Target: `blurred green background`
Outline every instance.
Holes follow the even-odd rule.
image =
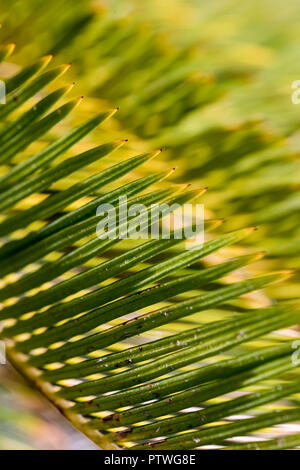
[[[300,78],[299,54],[300,7],[297,1],[265,0],[246,2],[231,0],[213,0],[206,2],[195,0],[79,0],[75,2],[70,0],[2,0],[0,10],[2,43],[15,42],[17,46],[14,56],[1,70],[2,77],[45,54],[54,53],[54,63],[73,63],[65,80],[75,81],[74,96],[83,94],[86,98],[72,120],[82,120],[100,108],[120,106],[120,110],[110,125],[92,135],[95,140],[103,133],[130,140],[126,152],[164,147],[161,160],[152,162],[148,169],[177,167],[173,182],[191,182],[195,187],[209,185],[209,190],[204,199],[207,215],[225,218],[224,231],[258,223],[260,230],[246,243],[251,243],[250,248],[267,250],[264,268],[300,268],[300,170],[299,159],[300,137],[299,129],[300,107],[291,102],[292,82]],[[89,448],[94,447],[74,430],[39,398],[6,366],[0,366],[1,383],[9,384],[0,388],[0,448]],[[299,295],[299,276],[298,272],[288,283],[269,290],[269,295],[278,298],[292,298]],[[64,132],[61,126],[56,133]]]

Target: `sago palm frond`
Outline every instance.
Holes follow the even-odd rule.
[[[267,268],[299,267],[299,183],[298,138],[299,116],[297,106],[291,104],[291,83],[297,77],[296,54],[298,3],[291,1],[283,19],[280,14],[281,8],[257,0],[248,5],[229,0],[202,5],[197,2],[172,1],[172,8],[169,2],[144,1],[142,8],[137,0],[106,0],[97,7],[91,2],[84,0],[77,1],[75,9],[70,0],[63,3],[54,0],[47,7],[42,1],[21,1],[5,2],[2,15],[7,31],[3,28],[5,41],[19,40],[24,58],[32,50],[39,54],[54,52],[71,60],[89,95],[121,106],[122,111],[117,118],[125,129],[147,141],[148,149],[164,146],[168,149],[163,158],[179,165],[177,181],[193,180],[197,184],[210,186],[206,201],[216,217],[225,217],[231,221],[224,225],[224,231],[248,225],[264,224],[264,229],[245,242],[267,252]],[[296,295],[299,276],[283,289],[269,290],[278,299]],[[263,26],[270,23],[270,17],[272,21],[271,33]],[[30,21],[30,31],[25,27]],[[235,15],[227,14],[235,10]]]
[[[74,156],[70,149],[97,126],[112,116],[117,110],[102,112],[31,154],[30,147],[68,115],[81,99],[70,100],[53,111],[49,110],[69,88],[59,89],[45,96],[31,108],[18,108],[67,69],[67,66],[41,71],[52,58],[48,56],[7,79],[7,104],[0,109],[3,125],[0,136],[2,145],[1,164],[5,167],[0,180],[1,235],[2,239],[0,271],[3,279],[0,291],[1,306],[0,319],[3,324],[1,338],[5,341],[8,357],[15,367],[52,401],[72,423],[102,448],[166,449],[197,448],[211,444],[224,446],[233,445],[228,439],[269,428],[272,437],[273,426],[300,420],[297,392],[300,382],[293,338],[279,336],[275,331],[299,323],[300,311],[298,302],[282,302],[256,309],[242,296],[289,277],[290,272],[275,272],[247,278],[245,266],[261,258],[261,253],[239,256],[216,263],[209,262],[209,256],[238,243],[254,231],[252,227],[213,236],[209,233],[219,225],[219,220],[207,220],[204,227],[209,236],[204,244],[186,250],[175,229],[171,238],[138,242],[122,241],[129,225],[120,218],[115,237],[109,238],[102,232],[95,234],[99,218],[95,211],[101,203],[118,204],[119,196],[127,196],[130,203],[144,203],[147,213],[153,203],[166,202],[165,216],[173,203],[183,204],[202,195],[203,189],[179,188],[164,184],[148,193],[144,191],[168,177],[169,172],[154,173],[122,184],[118,180],[161,152],[156,151],[126,159],[72,184],[71,174],[103,158],[108,162],[111,154],[125,144],[125,140],[101,144]],[[267,440],[271,448],[295,447],[300,443],[299,434],[279,440]],[[65,188],[53,190],[53,183],[66,178]],[[290,398],[281,405],[275,414],[271,406],[283,398]],[[242,278],[228,275],[242,268]],[[241,413],[240,419],[236,422],[229,417]],[[243,417],[247,411],[251,419]]]

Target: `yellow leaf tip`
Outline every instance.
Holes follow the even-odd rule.
[[[43,57],[42,58],[41,60],[44,67],[46,67],[50,62],[53,58],[54,57],[53,54],[49,54]]]
[[[289,278],[295,274],[295,270],[293,269],[287,269],[289,270],[276,271],[278,272],[271,273],[271,275],[273,278],[272,283],[275,283],[280,282]]]
[[[73,88],[74,87],[74,83],[70,83],[72,84],[67,85],[61,89],[63,93],[64,93],[68,94]]]
[[[116,108],[114,108],[108,112],[108,118],[112,117],[119,109],[117,106]]]
[[[153,159],[154,158],[160,154],[161,152],[161,150],[159,149],[154,151],[150,154],[150,156],[149,160]]]
[[[16,46],[16,43],[10,43],[5,46],[7,52],[7,56],[10,56],[13,52]]]
[[[68,93],[72,88],[73,90],[74,85],[75,87],[75,82],[73,82],[71,83],[65,87],[65,88]]]
[[[245,263],[252,263],[257,261],[261,259],[265,256],[265,251],[259,251],[261,252],[257,252],[248,254],[241,256],[242,257],[240,258],[245,260]]]
[[[258,230],[258,227],[256,226],[250,226],[252,227],[247,227],[243,229],[242,228],[242,232],[243,232],[247,235],[252,233]]]
[[[196,197],[198,197],[202,195],[207,191],[208,187],[202,187],[204,188],[196,189],[195,190]],[[191,185],[190,182],[189,185]]]
[[[217,225],[218,226],[219,226],[225,223],[225,219],[223,218],[216,218],[218,219],[214,219]]]
[[[224,219],[207,219],[203,221],[206,227],[206,229],[212,230],[217,228],[224,223]]]
[[[174,173],[174,172],[177,168],[178,167],[173,167],[175,168],[172,168],[164,173],[163,174],[162,180],[166,179],[167,178],[172,174]]]
[[[250,255],[249,254],[249,258],[254,262],[255,261],[261,260],[260,259],[264,258],[264,257],[266,253],[266,251],[259,251],[261,252],[254,253]]]
[[[65,72],[71,67],[71,63],[66,63],[68,64],[64,64],[63,67],[63,71]]]
[[[84,98],[83,96],[78,96],[80,97],[75,98],[73,101],[76,106],[81,103]]]

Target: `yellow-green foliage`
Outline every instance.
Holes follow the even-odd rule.
[[[7,104],[1,108],[0,236],[1,278],[0,300],[3,304],[0,315],[9,358],[81,430],[102,448],[148,448],[154,445],[163,449],[201,447],[279,424],[300,420],[298,401],[299,373],[294,357],[293,331],[280,335],[276,331],[299,323],[299,305],[295,298],[299,287],[297,274],[289,281],[290,272],[278,272],[273,269],[299,267],[299,170],[297,134],[297,108],[290,103],[290,84],[296,77],[293,42],[298,26],[296,2],[284,15],[266,1],[244,6],[234,1],[212,2],[200,9],[197,2],[167,1],[160,10],[157,2],[113,1],[93,4],[89,1],[19,1],[3,1],[1,69],[8,91]],[[203,247],[187,250],[176,240],[152,240],[141,244],[116,240],[102,241],[97,238],[95,210],[100,201],[115,202],[120,194],[148,205],[161,201],[183,203],[201,196],[205,204],[207,240]],[[267,448],[289,448],[299,445],[299,434],[284,439],[268,440]],[[86,99],[72,98],[56,104],[67,92],[75,96],[72,79]],[[247,412],[252,418],[221,424],[230,415]],[[177,188],[173,182],[192,181],[192,188]],[[281,301],[275,302],[259,289],[271,284],[270,295]],[[264,27],[270,16],[281,21],[269,28]],[[225,394],[239,391],[251,393],[236,398]],[[8,59],[13,50],[12,40],[17,43],[17,53]],[[182,411],[186,403],[197,409]],[[177,176],[169,170],[178,164]],[[72,118],[64,119],[79,105]],[[209,190],[204,196],[202,188],[208,184]],[[153,150],[165,146],[164,153]],[[223,226],[217,217],[226,218]]]

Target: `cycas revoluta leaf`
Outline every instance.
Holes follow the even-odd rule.
[[[0,292],[3,305],[0,315],[3,326],[0,337],[5,340],[9,359],[54,402],[75,425],[103,448],[128,447],[134,448],[187,449],[213,444],[227,445],[226,439],[274,425],[300,420],[300,409],[292,400],[282,412],[256,414],[258,407],[292,396],[299,391],[299,376],[293,340],[278,340],[273,331],[295,325],[299,321],[300,311],[298,302],[282,302],[263,308],[253,308],[242,296],[291,276],[291,271],[273,272],[247,278],[245,266],[262,258],[261,252],[227,259],[221,258],[220,250],[238,243],[255,231],[253,227],[228,232],[220,236],[210,234],[205,243],[185,249],[185,236],[178,238],[179,228],[171,230],[169,240],[162,237],[132,243],[124,239],[130,224],[139,220],[134,214],[128,221],[120,218],[114,238],[112,229],[96,231],[101,216],[95,213],[101,203],[113,203],[119,216],[124,208],[119,196],[127,196],[129,204],[144,204],[142,231],[151,228],[150,214],[161,202],[165,203],[160,219],[174,210],[172,204],[182,204],[202,196],[206,189],[175,188],[165,184],[148,192],[143,191],[166,179],[171,172],[160,171],[122,184],[118,180],[159,154],[160,150],[132,157],[109,166],[74,184],[69,182],[65,190],[50,192],[54,183],[118,150],[126,141],[107,142],[74,156],[64,156],[65,152],[117,110],[102,112],[53,142],[36,154],[16,163],[14,157],[64,118],[79,101],[73,100],[44,115],[69,89],[60,87],[5,125],[0,133],[3,144],[2,163],[13,162],[1,179],[0,209],[5,212],[0,228],[2,238],[0,272],[4,280]],[[64,71],[64,67],[37,75],[51,58],[47,57],[28,67],[7,81],[10,98],[0,114],[6,117]],[[153,99],[170,85],[174,85],[197,66],[186,64],[156,80],[136,101],[141,102]],[[300,443],[298,434],[279,442],[272,440],[263,445],[267,448],[292,446]],[[45,198],[26,209],[16,210],[16,204],[29,196],[40,194]],[[253,418],[219,425],[226,417],[247,411]],[[214,232],[221,223],[218,219],[205,220],[205,232]],[[276,379],[276,386],[257,390],[252,387],[266,384],[269,378]],[[73,210],[69,206],[83,197],[89,199]],[[247,392],[235,398],[223,396],[236,391]],[[222,261],[210,264],[208,254]],[[13,239],[20,228],[23,234],[21,238]],[[242,277],[232,274],[242,268]]]
[[[0,47],[0,62],[2,62],[6,60],[13,52],[15,48],[15,44],[13,43]]]
[[[41,100],[36,104],[29,110],[23,114],[18,118],[2,128],[0,132],[0,140],[1,144],[11,139],[30,123],[36,120],[55,104],[64,94],[68,93],[73,86],[73,83],[69,86],[63,87],[51,93]],[[3,185],[1,185],[2,190]]]
[[[11,98],[11,101],[14,101],[16,104],[16,108],[19,104],[20,95],[23,96],[25,95],[27,100],[32,94],[26,95],[29,88],[23,87],[24,83],[34,76],[40,71],[46,67],[52,59],[54,55],[50,54],[40,59],[35,63],[23,69],[19,72],[13,76],[9,78],[6,82],[6,92],[11,93],[18,88],[22,86],[22,93],[21,91],[14,97],[18,99]],[[12,108],[1,108],[1,112],[0,116],[2,118],[12,111],[13,106],[11,104]]]

